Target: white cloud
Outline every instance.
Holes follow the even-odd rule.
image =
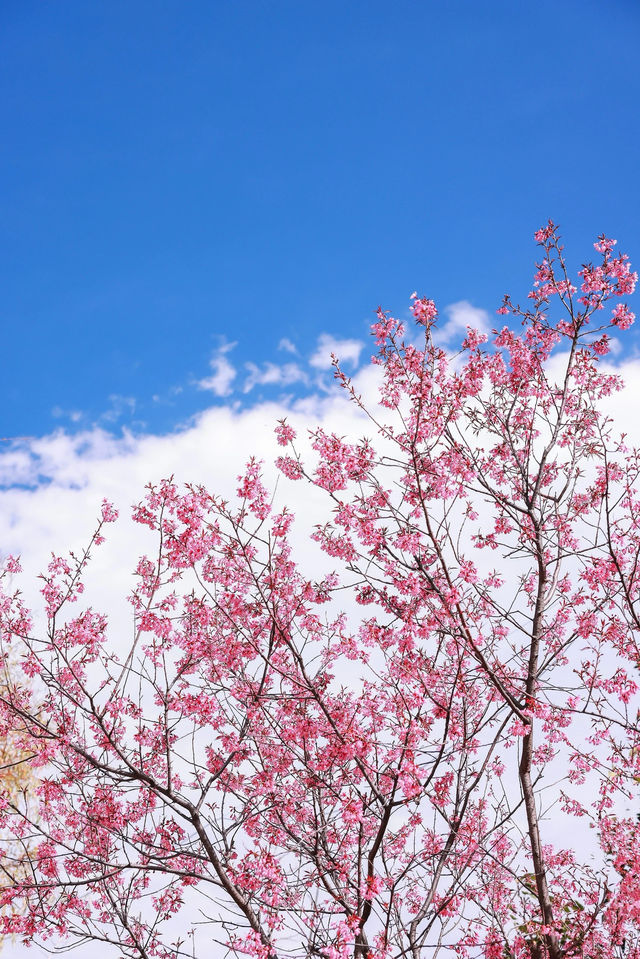
[[[51,414],[55,419],[68,418],[72,423],[77,423],[82,419],[84,414],[78,410],[66,410],[57,405],[51,409]]]
[[[130,396],[126,396],[119,394],[110,394],[109,399],[111,407],[99,416],[100,421],[108,423],[114,423],[122,417],[125,413],[131,415],[135,412],[136,406],[136,399]]]
[[[490,334],[492,326],[489,313],[483,309],[475,307],[469,302],[465,300],[461,300],[445,307],[443,311],[448,320],[442,325],[438,325],[435,330],[435,337],[437,341],[456,347],[460,345],[454,341],[464,339],[468,326],[477,329],[483,333]]]
[[[362,341],[354,339],[338,339],[329,334],[321,334],[318,339],[316,349],[309,361],[311,366],[318,369],[327,369],[331,367],[331,355],[335,354],[342,363],[348,363],[356,367],[359,362],[361,352],[364,346]]]
[[[152,395],[152,400],[154,403],[165,404],[169,404],[173,402],[174,398],[184,392],[184,387],[178,384],[170,387],[162,393],[157,393]]]
[[[178,482],[205,483],[212,491],[232,495],[236,477],[251,454],[265,461],[270,478],[276,478],[271,463],[280,452],[272,432],[277,420],[287,416],[303,443],[307,429],[318,425],[344,436],[372,435],[370,424],[340,390],[332,389],[328,395],[313,393],[289,403],[263,402],[241,411],[226,405],[205,410],[186,428],[164,436],[134,435],[126,431],[119,438],[97,427],[71,435],[61,430],[40,438],[27,437],[0,444],[0,542],[3,553],[17,552],[46,558],[51,550],[80,544],[89,531],[103,496],[112,499],[124,514],[142,495],[146,483],[174,474]],[[630,442],[640,444],[640,421],[636,412],[640,404],[640,358],[602,368],[621,374],[627,387],[606,401],[607,413],[613,418],[615,431],[626,432]],[[370,405],[374,403],[380,376],[380,368],[367,365],[354,377],[354,387]],[[304,484],[282,483],[293,508],[302,505],[296,501],[303,494]]]
[[[231,391],[231,384],[236,375],[237,371],[227,358],[227,354],[237,345],[233,343],[224,343],[215,350],[210,359],[209,364],[212,371],[210,376],[197,381],[197,386],[201,389],[213,392],[216,396],[223,397],[228,395]]]
[[[280,365],[269,362],[264,363],[261,367],[251,362],[247,362],[245,366],[248,372],[243,388],[243,392],[247,393],[257,385],[275,385],[284,386],[299,382],[306,382],[308,378],[305,372],[295,363],[288,363]]]
[[[298,353],[297,347],[295,345],[290,339],[286,338],[282,338],[279,342],[278,346],[278,350],[285,351],[297,355]]]
[[[123,598],[131,585],[130,573],[141,553],[150,548],[150,536],[129,520],[131,506],[143,497],[146,484],[173,475],[176,481],[200,484],[226,497],[234,496],[237,476],[251,455],[264,461],[268,487],[274,489],[278,480],[278,501],[317,523],[319,506],[312,510],[310,503],[321,496],[303,484],[281,479],[272,462],[280,453],[273,431],[277,421],[285,416],[298,432],[302,449],[306,448],[306,429],[320,425],[339,434],[370,435],[370,425],[342,392],[335,390],[327,397],[314,394],[290,403],[266,402],[241,411],[224,405],[203,411],[187,428],[162,436],[124,434],[119,438],[97,427],[72,435],[60,430],[40,438],[27,438],[0,446],[0,555],[22,555],[25,574],[21,579],[29,602],[37,601],[38,575],[46,566],[50,553],[82,548],[89,538],[104,496],[119,508],[122,520],[108,531],[108,543],[96,552],[92,567],[101,574],[95,578],[95,595],[91,597],[97,608],[112,610],[114,621],[126,636],[131,612]],[[358,392],[369,392],[365,385],[359,383]],[[87,597],[92,592],[87,581]]]

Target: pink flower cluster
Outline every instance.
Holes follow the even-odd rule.
[[[83,554],[53,557],[42,582],[47,624],[38,632],[13,582],[18,562],[5,563],[0,594],[0,650],[3,664],[18,661],[17,677],[7,668],[0,698],[0,736],[10,736],[36,783],[29,793],[0,792],[0,825],[6,850],[0,894],[0,930],[28,940],[110,943],[122,956],[174,959],[221,942],[236,956],[380,959],[426,955],[441,946],[459,957],[640,959],[640,830],[631,809],[640,779],[639,683],[640,641],[640,454],[616,436],[600,402],[621,384],[598,366],[612,328],[623,334],[634,318],[623,302],[598,319],[605,303],[630,294],[636,276],[605,236],[595,246],[602,261],[581,270],[581,296],[569,278],[557,230],[551,222],[535,234],[543,252],[526,310],[506,299],[499,313],[521,319],[487,337],[470,329],[453,359],[433,341],[437,312],[431,299],[412,297],[421,342],[405,342],[403,326],[380,309],[374,328],[380,403],[367,405],[338,366],[338,381],[373,424],[374,441],[312,428],[308,459],[295,447],[296,431],[283,419],[276,428],[283,476],[306,484],[328,504],[309,535],[324,551],[325,569],[311,573],[305,548],[297,555],[293,513],[272,494],[255,457],[244,467],[231,501],[170,479],[151,486],[132,516],[153,542],[147,555],[133,560],[131,645],[116,657],[106,614],[79,606],[92,548],[118,513],[105,501],[95,534]],[[187,909],[198,908],[208,931],[204,945],[179,943]],[[545,809],[561,809],[563,829],[549,822]]]

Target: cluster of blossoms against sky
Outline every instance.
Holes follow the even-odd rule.
[[[306,548],[297,562],[295,513],[275,502],[256,459],[248,463],[232,500],[169,480],[150,486],[132,518],[149,532],[152,548],[136,562],[131,648],[115,655],[106,614],[81,605],[92,554],[117,514],[107,502],[86,551],[53,558],[42,582],[47,628],[39,629],[11,582],[19,566],[7,563],[0,612],[3,652],[21,656],[23,682],[7,679],[0,716],[41,781],[33,796],[3,796],[0,826],[31,850],[32,872],[9,862],[0,896],[2,929],[27,939],[110,944],[116,956],[170,959],[217,948],[258,958],[318,955],[333,959],[449,955],[495,959],[562,959],[574,956],[640,958],[640,826],[636,815],[640,760],[638,665],[640,661],[640,454],[616,436],[601,403],[622,384],[600,365],[613,333],[623,333],[634,319],[625,302],[638,277],[604,236],[595,244],[599,261],[580,270],[579,289],[570,281],[556,228],[550,223],[535,235],[543,253],[526,309],[506,298],[499,312],[513,320],[492,337],[470,328],[458,354],[451,356],[433,341],[438,315],[433,301],[414,295],[412,308],[422,342],[409,339],[401,323],[381,310],[374,325],[379,401],[364,400],[338,365],[337,380],[368,419],[372,439],[351,440],[318,427],[301,440],[287,419],[277,426],[280,472],[327,503],[309,537],[325,565],[318,575],[309,574]]]

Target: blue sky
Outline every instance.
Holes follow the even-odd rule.
[[[640,134],[638,126],[640,7],[636,0],[388,2],[215,0],[46,4],[20,0],[5,0],[0,10],[2,248],[0,258],[4,358],[0,436],[42,436],[60,428],[72,432],[98,425],[108,430],[167,434],[212,404],[251,404],[317,389],[319,336],[356,341],[345,349],[354,358],[378,303],[402,315],[414,288],[443,306],[464,300],[492,314],[506,291],[525,296],[535,256],[532,232],[550,216],[560,224],[574,265],[589,257],[594,237],[604,230],[638,261],[640,257]]]

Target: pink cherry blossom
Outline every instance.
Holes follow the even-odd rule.
[[[453,359],[434,342],[436,304],[416,293],[410,301],[421,342],[381,308],[373,325],[380,401],[366,404],[337,364],[337,380],[372,423],[373,438],[345,437],[310,425],[308,459],[295,446],[296,432],[283,420],[276,426],[279,471],[325,498],[326,510],[312,519],[310,538],[323,549],[329,571],[314,578],[294,537],[294,513],[271,494],[256,458],[239,474],[233,501],[170,479],[149,487],[131,516],[150,539],[147,555],[125,559],[133,570],[131,645],[123,657],[115,656],[107,614],[82,606],[92,551],[118,513],[107,501],[83,553],[53,556],[42,578],[43,617],[32,616],[15,584],[20,565],[10,558],[0,574],[0,655],[20,660],[22,680],[7,681],[0,694],[0,735],[9,732],[37,777],[33,794],[0,799],[0,828],[5,841],[0,888],[0,931],[50,946],[94,942],[105,955],[154,959],[230,953],[262,959],[315,956],[330,959],[429,959],[434,955],[523,959],[640,959],[640,831],[635,813],[640,777],[640,571],[640,453],[617,436],[601,405],[622,383],[599,365],[612,333],[623,334],[635,318],[621,298],[631,295],[637,275],[604,235],[595,244],[598,262],[585,264],[572,283],[556,226],[550,222],[534,235],[541,251],[526,309],[506,298],[497,312],[510,319],[490,339],[470,330]],[[29,873],[17,869],[12,850],[34,847]],[[188,915],[199,917],[182,943]]]

